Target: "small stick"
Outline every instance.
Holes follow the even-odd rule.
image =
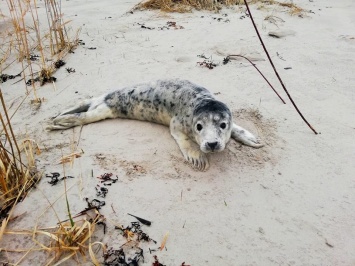
[[[276,94],[285,105],[286,103],[278,93],[267,79],[262,73],[251,60],[244,56],[240,55],[228,55],[227,58],[230,58],[232,56],[241,57],[245,59],[253,66],[254,66],[254,67],[264,79]]]
[[[169,234],[169,232],[167,232],[164,237],[160,247],[160,251],[162,251],[164,248],[166,244]]]
[[[282,86],[291,102],[296,110],[303,120],[316,135],[319,133],[308,123],[308,122],[304,117],[298,108],[288,92],[285,86],[276,69],[266,48],[266,47],[263,42],[259,32],[257,28],[255,23],[248,5],[247,0],[244,0],[244,2],[248,11],[249,15],[255,30],[262,45],[265,52],[274,71]]]
[[[116,214],[115,210],[114,209],[113,204],[112,202],[111,207],[112,209],[115,214]]]

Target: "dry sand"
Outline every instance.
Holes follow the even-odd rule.
[[[320,134],[316,135],[303,123],[278,83],[259,42],[250,20],[244,13],[245,7],[224,9],[218,14],[200,11],[184,14],[168,14],[155,11],[138,11],[127,13],[138,1],[134,0],[117,1],[111,0],[91,1],[62,1],[62,10],[73,28],[83,27],[79,38],[86,42],[65,58],[68,67],[74,68],[77,72],[68,74],[63,67],[56,74],[56,89],[51,85],[42,86],[37,93],[46,100],[39,109],[34,109],[27,100],[13,119],[13,126],[18,134],[26,132],[41,145],[43,152],[37,159],[38,168],[46,174],[64,171],[58,161],[61,156],[72,153],[73,140],[84,153],[81,158],[75,160],[73,167],[66,165],[65,174],[75,177],[67,180],[69,202],[73,214],[86,208],[85,197],[95,198],[96,177],[108,171],[118,176],[119,181],[110,187],[102,213],[111,221],[126,225],[135,220],[126,213],[132,213],[152,221],[152,226],[143,228],[158,244],[143,245],[145,260],[141,265],[151,265],[154,253],[166,265],[234,265],[355,265],[355,15],[355,4],[353,0],[292,1],[308,11],[302,17],[292,16],[281,7],[272,6],[257,10],[255,5],[251,6],[254,17],[267,47],[282,78],[302,112]],[[97,96],[109,90],[132,84],[163,78],[184,78],[204,86],[214,93],[231,108],[238,123],[259,135],[267,145],[263,149],[255,150],[231,141],[224,152],[210,156],[210,169],[206,172],[197,172],[186,164],[167,128],[156,124],[127,120],[109,120],[64,131],[46,132],[44,128],[50,117],[83,99]],[[55,225],[58,220],[51,209],[42,215],[49,205],[45,197],[52,203],[59,198],[53,205],[60,219],[67,219],[63,182],[52,187],[44,177],[39,185],[15,209],[14,216],[26,213],[9,224],[9,229],[30,229]],[[251,65],[242,60],[234,60],[226,65],[222,64],[224,53],[242,53],[253,57],[257,65],[286,101],[286,106],[280,101]],[[6,100],[17,105],[25,94],[24,84],[10,81],[1,85]],[[106,235],[100,229],[94,239],[116,248],[125,242],[109,221]],[[31,238],[5,236],[1,247],[24,248],[33,246]],[[32,252],[21,265],[43,265],[48,257],[46,253]],[[212,70],[198,66],[201,53],[220,64]],[[170,232],[165,250],[149,254],[148,248],[158,247],[166,232]],[[23,254],[1,252],[1,261],[16,262]],[[293,34],[280,38],[268,37],[268,32],[279,30]],[[160,29],[172,20],[184,29]],[[273,16],[275,24],[263,19],[269,15]],[[43,4],[39,2],[39,16],[44,11]],[[6,7],[3,0],[0,6],[3,11]],[[154,29],[141,28],[141,24]]]

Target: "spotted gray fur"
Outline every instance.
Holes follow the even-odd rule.
[[[113,91],[94,99],[86,100],[80,104],[63,112],[53,119],[51,124],[46,129],[51,130],[65,129],[80,125],[91,123],[110,118],[122,118],[148,121],[165,125],[170,127],[170,131],[186,160],[198,169],[203,170],[207,169],[209,165],[206,153],[223,151],[230,138],[252,147],[258,148],[263,146],[255,136],[245,129],[234,124],[230,110],[225,104],[217,100],[208,90],[189,81],[175,79],[177,80],[161,80],[151,83],[145,83],[127,87],[120,90]]]

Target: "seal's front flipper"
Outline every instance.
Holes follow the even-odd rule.
[[[245,145],[255,148],[260,148],[264,146],[264,144],[261,144],[259,138],[255,137],[252,133],[245,129],[235,124],[233,124],[232,132],[231,137],[232,138],[237,141]]]
[[[171,121],[170,129],[172,137],[173,136],[177,143],[185,159],[196,168],[199,170],[203,171],[208,169],[209,165],[208,159],[206,155],[206,154],[201,151],[199,146],[194,142],[185,134],[181,131],[174,127],[173,123]]]

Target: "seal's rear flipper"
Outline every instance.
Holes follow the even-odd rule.
[[[76,105],[73,107],[64,111],[61,113],[50,118],[53,119],[54,119],[60,116],[66,115],[69,114],[79,113],[83,112],[87,112],[90,107],[92,103],[92,101],[90,98],[89,100],[85,100],[80,103],[81,104]]]
[[[261,144],[259,139],[252,134],[252,133],[245,129],[235,124],[233,124],[232,132],[231,137],[232,138],[238,142],[239,142],[245,145],[255,148],[260,148],[264,146],[264,144]]]
[[[60,130],[67,129],[73,127],[87,124],[95,122],[109,118],[114,118],[113,111],[105,104],[107,103],[102,103],[98,105],[93,109],[89,109],[91,104],[91,100],[87,100],[87,101],[80,105],[67,110],[62,113],[51,121],[51,124],[46,127],[46,130]],[[82,111],[80,112],[74,112],[76,111]]]
[[[64,115],[78,113],[87,112],[89,109],[91,105],[92,101],[93,100],[89,99],[81,102],[80,104],[73,107],[62,112],[59,116]]]

